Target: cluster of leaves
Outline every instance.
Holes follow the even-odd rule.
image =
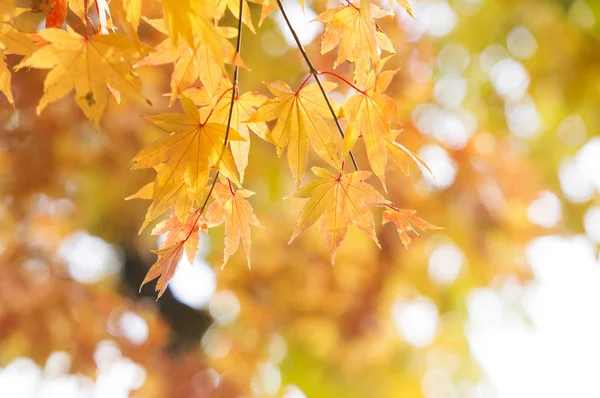
[[[366,180],[374,173],[386,191],[386,172],[389,156],[408,175],[411,160],[426,170],[424,163],[395,140],[401,129],[397,105],[385,92],[397,71],[383,69],[389,57],[381,57],[382,53],[394,54],[394,46],[376,22],[379,18],[394,15],[368,0],[348,1],[322,13],[316,20],[325,24],[321,53],[338,50],[333,69],[346,62],[354,66],[353,82],[332,71],[318,72],[297,39],[297,43],[311,72],[296,90],[281,81],[264,82],[273,97],[254,92],[240,92],[238,70],[247,67],[241,56],[242,23],[256,33],[246,0],[162,0],[163,18],[142,17],[142,0],[113,0],[110,5],[104,0],[51,0],[41,2],[38,8],[46,12],[46,28],[31,36],[19,32],[9,21],[22,11],[9,0],[0,7],[0,89],[13,103],[10,88],[11,73],[3,60],[6,52],[25,56],[15,69],[32,68],[49,70],[37,108],[38,115],[49,104],[73,92],[77,105],[98,131],[110,93],[119,104],[124,97],[150,102],[141,94],[142,82],[135,68],[167,64],[172,65],[170,106],[178,99],[184,112],[146,116],[147,121],[169,134],[144,148],[133,160],[133,169],[155,169],[157,178],[131,197],[151,200],[142,229],[166,213],[173,212],[153,229],[154,234],[168,234],[157,252],[158,259],[148,273],[144,283],[159,277],[156,287],[160,297],[171,279],[182,256],[194,259],[201,230],[225,224],[224,265],[237,250],[241,241],[250,264],[251,226],[260,226],[248,199],[254,193],[242,187],[250,150],[251,132],[274,145],[279,156],[286,156],[297,189],[291,196],[307,199],[289,243],[320,219],[322,234],[330,250],[332,263],[350,224],[354,224],[377,243],[376,225],[369,206],[384,207],[383,221],[395,223],[404,246],[410,242],[409,231],[437,228],[418,217],[413,210],[403,210],[393,204]],[[158,45],[150,47],[140,42],[137,32],[142,20],[167,37]],[[336,83],[321,80],[324,75],[332,76],[356,91],[340,106],[328,94],[337,88]],[[291,31],[296,36],[280,0],[253,0],[262,7],[259,26],[271,12],[279,6]],[[314,180],[302,186],[308,164],[309,146],[326,163],[328,168],[313,167]],[[368,163],[372,172],[360,170],[352,151],[361,138],[366,150]],[[237,27],[220,25],[227,9],[238,19]],[[76,26],[64,25],[69,8],[80,21]],[[352,160],[355,171],[347,172],[347,158]],[[233,68],[233,78],[227,74],[227,65]],[[399,1],[410,14],[408,2]]]

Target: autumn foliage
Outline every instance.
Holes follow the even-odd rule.
[[[156,170],[156,180],[133,197],[152,200],[143,227],[169,211],[175,214],[156,227],[154,232],[169,235],[157,253],[158,259],[143,282],[159,278],[156,288],[161,296],[184,253],[193,258],[199,229],[225,224],[225,247],[224,264],[237,249],[241,239],[250,266],[251,226],[260,226],[247,199],[252,193],[241,188],[250,150],[251,132],[274,145],[278,156],[286,156],[297,190],[295,197],[308,198],[290,242],[300,233],[320,219],[322,234],[331,251],[332,264],[349,224],[354,224],[376,242],[376,225],[368,206],[387,206],[386,220],[395,220],[404,245],[410,241],[406,234],[415,230],[411,222],[419,221],[419,228],[436,228],[415,218],[409,218],[368,183],[371,172],[360,171],[352,152],[361,137],[366,149],[370,167],[385,188],[385,177],[389,155],[407,171],[407,157],[426,167],[413,153],[393,141],[401,124],[395,102],[384,93],[397,71],[384,69],[388,57],[381,58],[381,52],[394,54],[394,46],[377,24],[376,19],[392,14],[365,0],[356,3],[348,2],[326,11],[316,19],[326,25],[321,45],[322,54],[338,48],[333,70],[346,61],[354,65],[353,83],[333,72],[316,71],[298,40],[310,73],[296,90],[281,81],[264,82],[273,97],[268,98],[258,92],[240,92],[239,69],[248,67],[243,61],[241,29],[243,22],[256,34],[246,0],[223,2],[216,6],[209,2],[164,1],[164,18],[153,20],[142,15],[142,1],[120,0],[118,6],[120,20],[112,15],[105,1],[55,0],[43,4],[47,8],[46,27],[34,35],[26,35],[3,23],[4,37],[12,42],[4,51],[26,55],[14,69],[36,68],[49,70],[36,111],[39,115],[51,103],[72,94],[83,113],[99,131],[109,95],[120,103],[122,97],[146,100],[141,92],[143,83],[134,70],[139,67],[172,64],[170,105],[179,99],[184,112],[143,116],[168,135],[141,150],[132,163],[134,169],[147,168]],[[168,37],[154,48],[143,45],[135,34],[142,20]],[[308,164],[309,146],[331,169],[313,168],[317,179],[301,188]],[[321,79],[329,75],[356,91],[340,106],[328,96],[338,85]],[[294,35],[294,31],[280,2],[264,0],[261,21],[278,5]],[[238,19],[237,28],[218,24],[227,7]],[[11,100],[10,72],[4,64],[2,92]],[[64,26],[68,6],[81,20],[78,26]],[[18,9],[9,7],[2,16],[8,22]],[[355,172],[347,172],[345,165],[349,155]],[[91,13],[97,14],[97,26],[90,22]],[[226,185],[218,184],[219,177],[225,178]],[[233,74],[227,72],[226,65],[233,67]],[[269,130],[265,122],[274,122]]]
[[[529,244],[541,234],[567,235],[584,231],[583,214],[598,200],[595,188],[568,193],[580,183],[598,184],[597,176],[574,173],[585,163],[580,149],[598,129],[598,23],[582,29],[581,3],[600,10],[589,1],[311,0],[0,0],[0,389],[10,363],[28,357],[42,369],[58,350],[71,357],[70,375],[103,382],[100,350],[107,347],[146,369],[145,382],[129,391],[130,397],[294,397],[294,385],[308,397],[385,398],[488,395],[471,332],[486,321],[526,314],[517,297],[537,271],[529,268]],[[147,332],[132,337],[132,324]]]

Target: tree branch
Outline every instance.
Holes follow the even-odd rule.
[[[344,133],[327,94],[319,78],[319,72],[313,65],[301,43],[283,7],[281,0],[277,0],[278,5],[280,10],[289,29],[293,36],[298,48],[301,52],[306,63],[309,68],[311,76],[313,76],[319,87],[327,104],[339,132],[342,138],[345,137]],[[358,171],[359,169],[353,153],[349,150],[349,155],[356,170]]]
[[[216,164],[217,171],[205,200],[201,208],[200,213],[203,213],[214,189],[220,174],[218,167],[226,150],[231,127],[231,123],[235,99],[238,94],[239,70],[239,66],[236,64],[234,68],[234,72],[231,101],[229,109],[228,118],[223,148]],[[240,0],[239,5],[238,26],[237,24],[238,33],[236,47],[236,51],[233,58],[233,62],[235,63],[241,51],[242,29],[243,9],[244,1]]]

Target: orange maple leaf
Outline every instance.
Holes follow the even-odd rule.
[[[396,226],[402,244],[406,249],[412,240],[408,232],[412,232],[419,236],[420,236],[417,230],[424,230],[431,229],[429,230],[443,229],[441,228],[429,223],[416,215],[416,210],[400,209],[387,208],[383,214],[383,224],[393,222]]]
[[[210,228],[225,223],[225,240],[223,268],[231,256],[238,250],[240,241],[245,251],[248,265],[250,267],[251,234],[250,225],[257,226],[261,226],[250,204],[246,199],[255,194],[252,191],[241,189],[234,191],[232,186],[219,183],[214,186],[212,195],[214,200],[209,207],[207,213],[207,224]]]
[[[294,197],[309,199],[303,207],[292,236],[289,241],[290,243],[305,230],[321,218],[321,232],[331,250],[331,261],[335,264],[335,254],[347,232],[348,225],[352,223],[364,232],[379,246],[376,235],[374,219],[367,205],[385,204],[389,202],[385,198],[364,180],[371,176],[371,172],[359,171],[348,174],[341,173],[337,174],[319,167],[313,167],[312,171],[319,178],[307,184],[294,194]]]

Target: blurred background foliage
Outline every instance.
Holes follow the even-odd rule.
[[[414,0],[414,20],[397,8],[398,16],[378,20],[397,50],[388,67],[402,67],[387,93],[398,102],[405,128],[398,140],[429,163],[437,182],[415,169],[408,179],[398,169],[388,184],[391,199],[403,208],[416,209],[423,218],[445,229],[414,240],[408,250],[403,249],[391,224],[378,231],[383,250],[352,229],[332,268],[328,252],[316,228],[286,245],[302,203],[295,199],[281,200],[295,189],[284,159],[277,159],[272,146],[253,138],[245,186],[258,194],[251,200],[265,231],[254,229],[252,271],[238,253],[221,272],[222,230],[201,239],[202,249],[193,265],[184,263],[168,292],[156,303],[152,285],[136,291],[154,257],[155,237],[136,233],[145,213],[145,202],[123,200],[148,181],[151,173],[128,170],[131,157],[161,134],[138,115],[166,112],[170,68],[139,68],[152,107],[130,102],[109,104],[98,134],[69,97],[49,106],[38,118],[34,113],[46,73],[36,70],[21,70],[12,77],[16,108],[0,97],[0,384],[9,396],[84,396],[82,391],[94,391],[92,396],[183,397],[493,397],[503,391],[473,352],[472,329],[494,315],[497,299],[527,326],[533,321],[522,299],[539,275],[532,269],[530,244],[541,236],[583,236],[597,261],[600,221],[600,124],[600,3],[592,0]],[[307,74],[299,52],[287,36],[280,15],[275,13],[254,34],[245,31],[242,54],[250,70],[240,73],[240,90],[263,90],[262,80],[283,80],[297,87]],[[318,69],[330,70],[336,54],[320,55],[320,23],[310,21],[329,5],[323,0],[312,0],[305,15],[289,0],[290,15]],[[43,14],[25,13],[15,21],[22,30],[33,33],[43,20]],[[148,24],[140,25],[140,38],[151,45],[163,40]],[[144,13],[160,15],[160,8],[149,1]],[[340,100],[351,93],[341,86],[335,94]],[[342,64],[338,72],[349,77],[351,70]],[[8,64],[15,65],[20,58],[8,55]],[[261,10],[251,5],[255,23]],[[367,158],[358,150],[359,165]],[[234,24],[229,13],[223,24]]]

